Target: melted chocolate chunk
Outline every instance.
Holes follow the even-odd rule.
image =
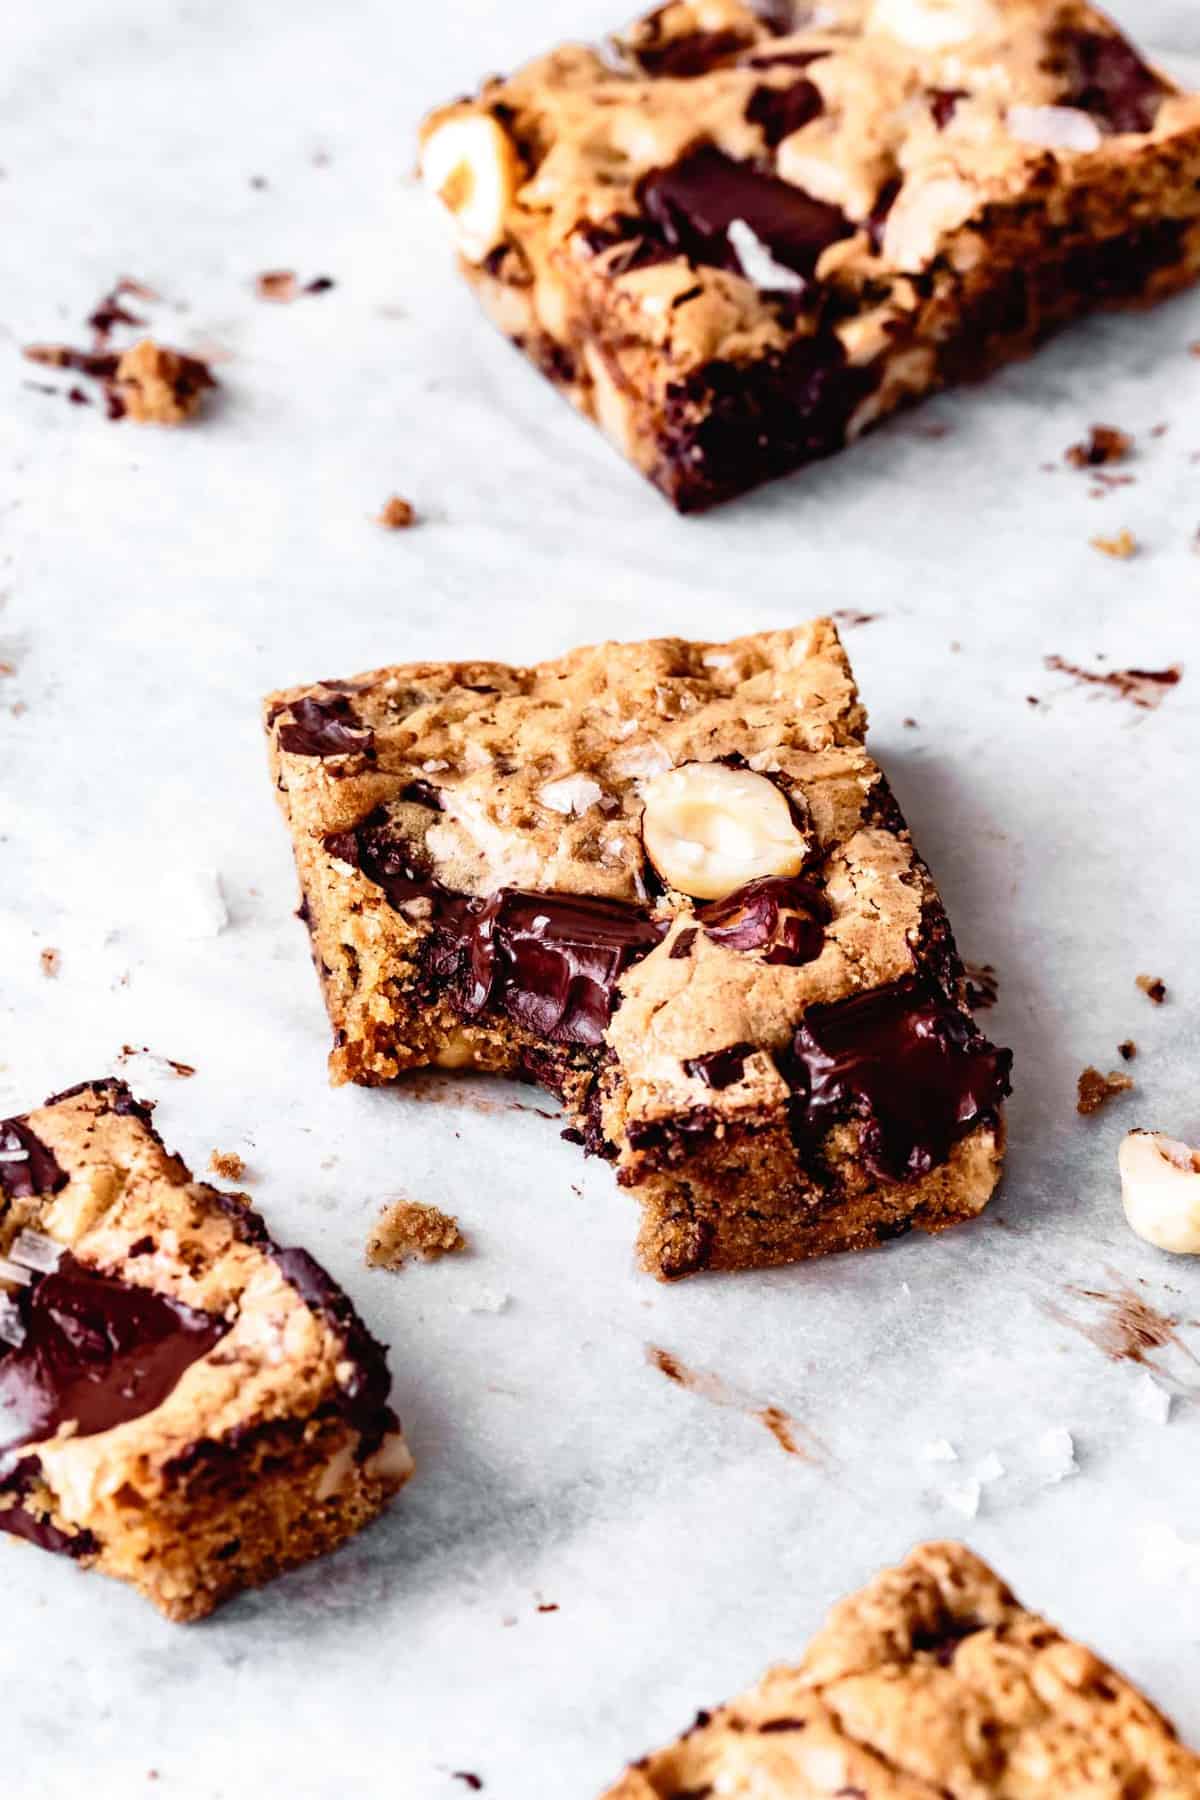
[[[67,1253],[56,1268],[15,1296],[25,1334],[22,1344],[0,1357],[0,1457],[28,1443],[50,1436],[68,1421],[74,1421],[78,1436],[90,1436],[146,1414],[166,1399],[187,1369],[226,1335],[228,1322],[147,1289],[133,1286],[84,1266]]]
[[[824,104],[821,92],[811,80],[803,78],[785,89],[764,85],[756,86],[746,107],[746,120],[759,126],[769,147],[773,148],[821,114]]]
[[[723,899],[704,906],[698,912],[706,935],[714,942],[738,951],[765,950],[764,961],[771,964],[801,965],[817,959],[824,945],[824,927],[832,913],[821,889],[800,877],[768,877],[751,882]]]
[[[58,1164],[54,1156],[20,1117],[0,1122],[0,1191],[6,1199],[13,1200],[58,1192],[66,1185],[68,1177]]]
[[[368,727],[362,726],[345,695],[332,700],[302,699],[291,704],[292,719],[280,727],[277,740],[282,749],[293,754],[323,758],[359,753],[369,757],[374,754],[374,732]]]
[[[1118,133],[1145,133],[1152,130],[1162,101],[1170,90],[1122,37],[1109,33],[1069,30],[1059,36],[1056,47],[1062,58],[1068,88],[1060,103],[1079,107]]]
[[[85,1530],[72,1533],[55,1526],[52,1520],[21,1503],[36,1483],[39,1465],[36,1458],[30,1457],[19,1463],[3,1489],[5,1498],[16,1495],[15,1504],[0,1508],[0,1531],[16,1536],[48,1552],[81,1559],[95,1554],[99,1546],[92,1533]]]
[[[383,1346],[368,1331],[344,1291],[308,1253],[300,1248],[280,1249],[264,1232],[264,1247],[283,1275],[310,1308],[319,1315],[342,1340],[345,1360],[353,1365],[351,1374],[338,1386],[338,1411],[361,1434],[356,1456],[361,1460],[373,1453],[388,1432],[398,1428],[398,1420],[388,1404],[391,1382]]]
[[[747,1043],[739,1043],[697,1058],[685,1059],[683,1066],[688,1075],[701,1078],[711,1089],[720,1091],[743,1079],[745,1061],[754,1051],[754,1046]]]
[[[854,227],[839,209],[815,199],[800,188],[760,171],[750,163],[734,161],[713,145],[703,145],[688,152],[674,165],[650,172],[640,184],[639,199],[644,211],[669,246],[696,263],[737,270],[741,267],[727,237],[728,228],[737,219],[745,222],[777,261],[805,276],[811,276],[821,255],[828,246],[852,234]]]
[[[670,927],[641,907],[590,896],[505,889],[485,898],[453,893],[413,866],[407,848],[393,838],[385,814],[374,814],[353,831],[331,835],[324,842],[330,854],[355,866],[382,889],[392,906],[430,920],[433,928],[432,969],[469,1016],[497,1006],[530,1030],[551,1041],[599,1047],[615,1002],[617,982],[625,969],[656,946]]]
[[[883,989],[867,992],[834,1004],[810,1008],[796,1033],[785,1071],[795,1091],[794,1120],[797,1131],[820,1134],[842,1119],[862,1120],[862,1148],[867,1165],[885,1180],[915,1179],[946,1160],[953,1143],[992,1114],[1009,1090],[1010,1051],[997,1049],[979,1034],[970,1018],[949,1004],[927,981],[913,977]]]

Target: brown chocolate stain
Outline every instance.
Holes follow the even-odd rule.
[[[1101,688],[1143,710],[1156,710],[1169,690],[1182,680],[1183,665],[1174,664],[1163,670],[1150,670],[1134,668],[1118,669],[1103,672],[1085,669],[1057,655],[1044,657],[1044,665],[1049,671],[1065,674],[1078,684]]]
[[[471,1090],[470,1078],[453,1078],[430,1072],[419,1071],[405,1076],[401,1091],[418,1100],[431,1104],[455,1104],[484,1115],[493,1115],[508,1111],[527,1113],[554,1120],[559,1118],[560,1114],[513,1099],[495,1099]]]
[[[839,626],[847,629],[864,626],[879,619],[884,615],[877,613],[873,613],[852,609],[841,609],[833,611],[830,615]]]
[[[147,1046],[140,1047],[124,1044],[115,1061],[122,1065],[131,1059],[140,1056],[146,1056],[168,1068],[179,1078],[191,1078],[197,1073],[195,1067],[184,1062],[160,1055],[149,1050]]]
[[[1052,1302],[1044,1302],[1044,1309],[1053,1320],[1074,1330],[1101,1351],[1110,1361],[1135,1363],[1161,1374],[1165,1373],[1155,1353],[1173,1350],[1200,1368],[1200,1358],[1180,1334],[1181,1325],[1196,1325],[1198,1321],[1186,1321],[1153,1305],[1137,1288],[1124,1280],[1120,1273],[1110,1267],[1105,1272],[1112,1284],[1111,1289],[1096,1289],[1069,1283],[1065,1290],[1072,1298],[1084,1301],[1097,1309],[1098,1317],[1082,1318]]]
[[[716,1406],[740,1411],[766,1428],[786,1454],[818,1467],[823,1461],[823,1447],[792,1415],[774,1404],[765,1404],[749,1396],[712,1371],[692,1369],[673,1353],[655,1345],[646,1344],[645,1360],[675,1384]]]
[[[995,967],[988,963],[968,963],[964,965],[968,1003],[974,1011],[988,1009],[996,1003],[999,993],[999,978]]]

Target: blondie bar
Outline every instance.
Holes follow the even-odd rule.
[[[1196,1800],[1200,1793],[1200,1759],[1180,1744],[1170,1723],[1131,1685],[1088,1650],[1024,1608],[984,1563],[960,1545],[927,1543],[836,1607],[798,1665],[775,1668],[738,1700],[699,1717],[677,1743],[634,1764],[602,1800],[832,1800],[934,1800],[935,1796],[1004,1800],[1110,1800],[1137,1794],[1153,1800]]]
[[[390,1382],[384,1356],[342,1291],[303,1250],[279,1248],[244,1200],[196,1182],[157,1137],[148,1112],[120,1081],[105,1080],[67,1091],[26,1115],[0,1122],[0,1530],[132,1583],[173,1620],[198,1619],[231,1595],[335,1547],[372,1519],[406,1480],[412,1464],[388,1397]]]
[[[671,639],[590,647],[528,669],[488,663],[406,665],[273,694],[265,707],[273,775],[291,831],[313,951],[334,1030],[333,1080],[381,1084],[422,1065],[516,1073],[560,1095],[576,1139],[609,1159],[643,1206],[642,1263],[660,1277],[780,1263],[950,1225],[980,1212],[998,1180],[1009,1057],[978,1034],[966,1004],[963,972],[936,888],[863,741],[866,718],[832,621],[716,645]]]
[[[497,325],[682,511],[703,508],[837,449],[903,404],[1025,354],[1056,327],[1099,306],[1153,301],[1192,281],[1200,268],[1200,97],[1183,94],[1083,0],[761,0],[669,0],[601,50],[570,44],[430,115],[422,131],[422,175],[453,215],[463,272]]]

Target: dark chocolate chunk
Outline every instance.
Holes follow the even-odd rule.
[[[441,791],[434,785],[418,777],[407,784],[400,794],[399,800],[423,806],[436,811],[443,811],[443,797]]]
[[[720,1091],[740,1081],[743,1077],[745,1061],[754,1051],[754,1046],[747,1043],[739,1043],[699,1057],[684,1060],[684,1069],[688,1075],[701,1078],[711,1089]]]
[[[927,981],[913,978],[832,1004],[810,1007],[796,1033],[785,1071],[794,1089],[794,1122],[798,1132],[821,1133],[842,1119],[861,1119],[864,1160],[883,1179],[902,1180],[919,1177],[945,1160],[953,1143],[991,1115],[1010,1089],[1011,1052],[993,1047],[976,1029],[970,1017],[949,1004]]]
[[[714,942],[739,951],[764,950],[767,963],[798,965],[816,960],[824,946],[824,927],[832,913],[821,889],[800,877],[765,877],[748,884],[721,900],[706,904],[697,910],[706,935]]]
[[[67,1184],[68,1176],[61,1168],[49,1148],[41,1141],[21,1118],[13,1118],[0,1122],[0,1191],[6,1199],[12,1200],[58,1192]]]
[[[669,958],[673,960],[680,960],[689,956],[698,934],[696,928],[686,928],[678,934],[669,951]]]
[[[750,41],[745,34],[733,29],[712,30],[664,39],[660,42],[641,46],[636,51],[637,62],[643,71],[652,77],[695,78],[733,60],[748,47]]]
[[[762,84],[754,89],[746,108],[746,120],[759,126],[768,145],[773,148],[784,139],[820,115],[824,105],[822,93],[810,79],[802,78],[785,89]]]
[[[146,1414],[165,1401],[187,1369],[221,1339],[230,1327],[225,1317],[209,1315],[146,1288],[131,1285],[83,1265],[67,1253],[55,1269],[15,1295],[24,1334],[23,1342],[0,1357],[0,1457],[30,1442],[49,1437],[66,1421],[74,1421],[77,1435],[90,1436]]]
[[[348,699],[344,695],[328,700],[305,698],[291,704],[292,719],[280,727],[278,737],[279,746],[288,753],[321,758],[333,757],[356,753],[369,756],[374,754],[374,732],[359,722]]]
[[[930,89],[929,94],[930,110],[939,131],[946,129],[953,117],[959,100],[968,97],[966,90],[956,89]]]
[[[360,1460],[373,1453],[388,1432],[398,1428],[398,1420],[388,1404],[391,1383],[384,1346],[376,1340],[359,1317],[346,1293],[304,1249],[279,1247],[267,1235],[256,1215],[250,1214],[254,1226],[263,1231],[263,1247],[284,1276],[310,1308],[321,1316],[342,1340],[345,1359],[353,1369],[338,1385],[338,1411],[361,1434],[357,1454]],[[244,1215],[248,1209],[231,1200],[230,1207]]]
[[[1055,46],[1062,59],[1067,87],[1062,102],[1083,109],[1117,133],[1147,133],[1153,129],[1160,104],[1171,90],[1119,34],[1079,30],[1066,30],[1059,34]]]
[[[651,171],[639,185],[639,199],[644,211],[668,245],[697,263],[737,270],[741,267],[728,240],[728,227],[735,221],[744,221],[777,261],[805,276],[811,276],[824,249],[853,233],[854,226],[839,209],[813,198],[798,187],[762,172],[751,163],[736,161],[712,145],[700,145],[669,167]]]
[[[433,926],[432,970],[468,1016],[497,1006],[539,1036],[554,1041],[599,1047],[615,1002],[617,984],[623,971],[662,940],[670,926],[642,907],[590,896],[503,889],[485,898],[452,893],[412,865],[409,848],[393,836],[385,813],[375,813],[353,831],[330,835],[324,842],[330,854],[357,867],[384,891],[391,905],[404,912],[417,906]]]
[[[681,512],[697,511],[842,447],[848,422],[878,378],[870,368],[849,366],[841,341],[832,331],[819,331],[778,352],[751,361],[713,360],[667,388],[664,422],[664,451],[652,477]]]

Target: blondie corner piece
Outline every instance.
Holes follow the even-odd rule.
[[[1025,355],[1055,328],[1097,307],[1155,301],[1192,281],[1200,270],[1200,103],[1147,64],[1104,16],[1079,0],[768,0],[670,0],[600,50],[570,44],[432,114],[422,129],[422,177],[453,215],[463,272],[499,328],[684,512],[704,508],[839,448],[901,405]]]
[[[545,1084],[564,1100],[573,1137],[609,1159],[642,1204],[641,1260],[660,1277],[782,1263],[954,1224],[981,1212],[998,1180],[1009,1056],[981,1038],[965,1005],[963,972],[936,888],[863,741],[866,719],[833,623],[823,620],[718,646],[672,639],[586,648],[529,669],[490,663],[407,665],[272,695],[265,707],[273,775],[293,839],[313,951],[334,1030],[333,1080],[378,1084],[423,1065],[508,1072]]]
[[[899,1567],[880,1574],[860,1592],[837,1605],[798,1666],[776,1668],[740,1698],[710,1713],[704,1711],[675,1745],[635,1762],[604,1800],[833,1800],[927,1800],[971,1796],[973,1800],[1113,1800],[1138,1794],[1148,1800],[1196,1800],[1200,1793],[1200,1759],[1180,1744],[1170,1723],[1119,1674],[1021,1605],[979,1557],[951,1542],[919,1546]]]
[[[244,1200],[193,1181],[179,1159],[166,1152],[144,1107],[115,1079],[68,1090],[27,1115],[0,1122],[0,1530],[133,1584],[173,1620],[197,1620],[230,1596],[336,1547],[378,1514],[407,1478],[413,1466],[388,1399],[390,1382],[384,1356],[344,1294],[303,1250],[278,1248]]]

